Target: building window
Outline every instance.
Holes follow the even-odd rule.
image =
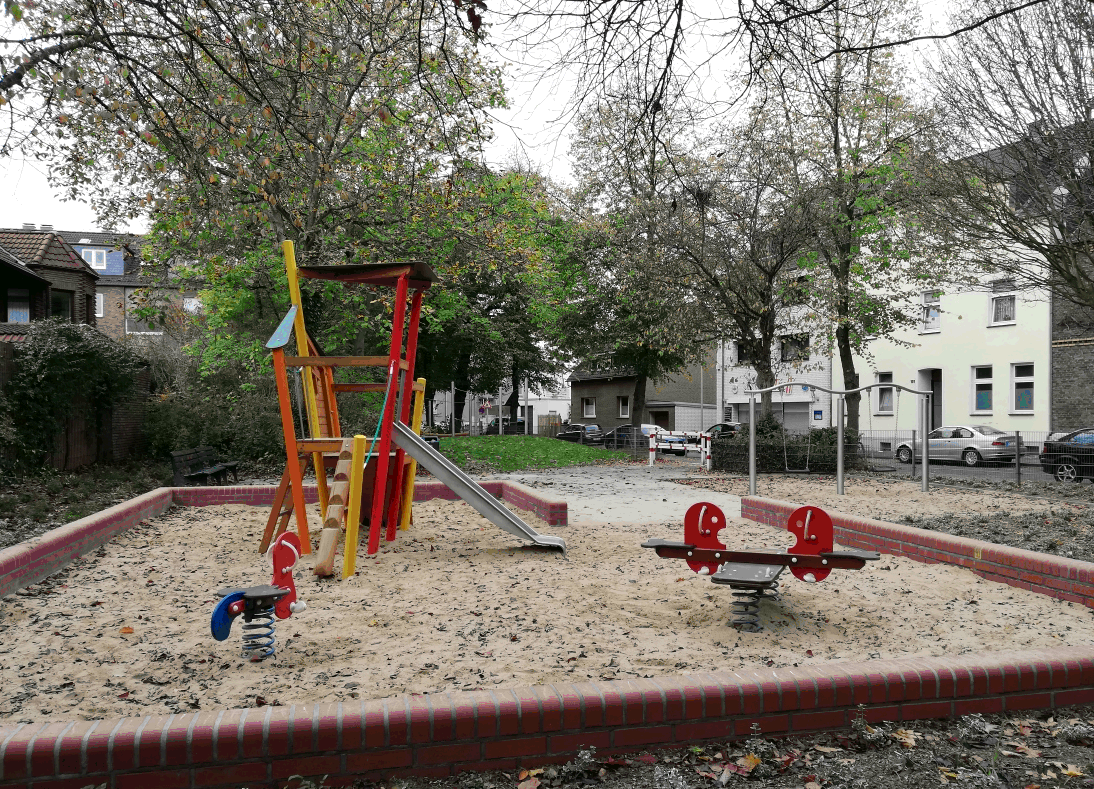
[[[1013,410],[1017,412],[1028,412],[1034,410],[1034,364],[1030,363],[1012,364],[1013,402]]]
[[[784,362],[808,361],[810,355],[808,335],[790,335],[781,338],[781,360]]]
[[[106,269],[106,250],[100,249],[82,249],[82,255],[83,259],[88,262],[93,269],[100,270]]]
[[[629,396],[617,396],[618,406],[618,414],[620,418],[630,418]]]
[[[877,414],[892,414],[894,411],[894,389],[891,387],[877,387]],[[890,372],[877,374],[878,383],[893,383],[893,374]]]
[[[595,404],[596,398],[582,398],[582,412],[584,418],[595,418],[596,416]]]
[[[933,332],[940,331],[940,303],[941,291],[926,291],[922,293],[922,309],[921,332]]]
[[[973,367],[973,382],[974,386],[973,397],[973,411],[982,413],[993,411],[993,370],[992,366]]]
[[[95,294],[95,301],[94,314],[96,318],[104,317],[104,310],[105,294]]]
[[[73,318],[73,303],[74,293],[70,291],[51,290],[51,317],[59,318],[65,321],[71,322]]]
[[[1016,305],[1015,284],[1013,280],[1006,280],[999,280],[992,283],[993,295],[991,299],[990,325],[995,325],[1016,323]]]
[[[9,288],[7,291],[7,308],[6,321],[10,323],[30,323],[30,293],[29,289],[13,289]]]
[[[751,364],[747,350],[745,346],[740,342],[736,342],[736,362],[737,366],[747,366]]]

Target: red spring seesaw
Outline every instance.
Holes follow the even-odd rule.
[[[729,550],[718,538],[718,534],[726,525],[726,519],[720,508],[710,502],[699,502],[689,507],[684,520],[684,542],[654,539],[642,543],[642,547],[654,549],[659,557],[685,559],[690,568],[701,575],[709,575],[713,583],[728,585],[734,590],[734,626],[753,632],[760,630],[757,615],[759,599],[773,597],[778,577],[787,567],[797,579],[809,582],[822,582],[833,569],[860,570],[866,562],[881,559],[877,552],[854,550],[834,551],[832,518],[818,506],[804,506],[791,513],[786,529],[797,538],[788,550]]]

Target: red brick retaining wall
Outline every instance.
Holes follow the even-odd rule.
[[[444,777],[463,770],[506,769],[570,760],[581,747],[596,746],[601,754],[747,737],[754,722],[767,734],[802,734],[848,726],[858,704],[866,705],[867,720],[909,721],[974,713],[1017,711],[1094,702],[1094,648],[1074,648],[1042,653],[878,661],[658,678],[438,694],[336,704],[299,705],[99,721],[0,725],[0,788],[59,789],[105,784],[109,789],[284,786],[290,775],[327,779],[327,786],[345,785],[360,777],[376,779],[396,774]]]
[[[284,786],[291,775],[327,779],[327,786],[347,785],[359,777],[378,778],[397,775],[447,776],[464,770],[507,769],[569,760],[582,748],[595,745],[602,754],[748,737],[753,723],[769,734],[802,734],[847,727],[860,703],[869,721],[901,721],[1094,703],[1094,647],[1073,647],[1029,652],[811,665],[802,667],[711,672],[707,674],[396,697],[347,703],[205,711],[192,714],[106,720],[0,725],[0,789],[65,789],[104,784],[110,789]],[[1022,579],[1002,573],[1020,559],[1030,565],[1040,557],[1037,585],[1063,592],[1048,583],[1050,576],[1079,581],[1079,562],[1068,562],[1066,575],[1045,574],[1061,560],[1022,551],[996,556],[997,546],[945,537],[931,532],[835,515],[840,543],[887,550],[933,562],[969,556],[993,566],[967,565],[984,575]],[[187,488],[152,492],[160,512],[171,500],[191,504],[241,500],[268,504],[273,488]],[[742,502],[745,516],[782,526],[794,505],[749,497]],[[127,519],[139,522],[137,500],[122,506]],[[418,487],[422,498],[445,494],[427,484]],[[89,530],[69,535],[69,542],[91,535]]]
[[[1094,608],[1094,563],[1045,554],[837,512],[829,512],[834,524],[836,541],[844,546],[871,550],[903,556],[927,563],[945,563],[966,567],[983,578]],[[782,528],[786,526],[788,516],[801,505],[759,497],[742,497],[742,517]]]

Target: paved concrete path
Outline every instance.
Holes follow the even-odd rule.
[[[679,463],[650,466],[635,464],[612,466],[583,466],[553,470],[493,475],[491,478],[511,480],[567,501],[569,525],[585,523],[652,523],[663,522],[682,525],[685,512],[695,502],[708,501],[721,507],[727,517],[739,517],[741,513],[740,497],[696,488],[671,481],[701,473],[697,464]]]

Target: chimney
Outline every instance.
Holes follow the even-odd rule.
[[[46,224],[42,223],[40,227],[41,231],[47,231],[51,232],[55,229],[52,224]]]
[[[30,230],[32,231],[36,229],[36,227],[34,223],[23,223],[22,229],[25,230]]]

